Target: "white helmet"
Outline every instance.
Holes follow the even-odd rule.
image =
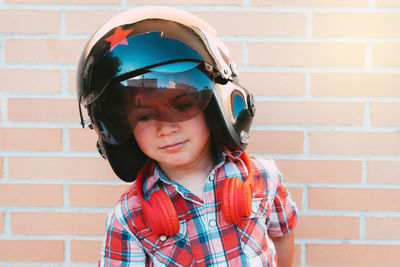
[[[109,162],[116,174],[124,181],[134,181],[138,172],[147,158],[137,145],[132,133],[137,121],[141,119],[135,110],[144,104],[152,109],[151,115],[153,119],[170,122],[184,121],[204,112],[214,137],[228,146],[235,146],[243,150],[247,147],[249,130],[256,110],[252,94],[246,89],[239,85],[236,66],[229,58],[228,50],[216,35],[215,30],[208,24],[190,13],[170,7],[149,6],[131,9],[116,16],[103,25],[89,40],[81,56],[77,72],[77,87],[79,106],[84,105],[99,137],[97,145],[102,154]],[[171,96],[184,95],[190,98],[190,108],[186,105],[185,110],[177,110],[176,106],[158,111],[156,99]],[[143,91],[152,96],[150,100],[143,97]],[[83,125],[82,113],[80,113]]]

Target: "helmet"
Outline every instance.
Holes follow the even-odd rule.
[[[206,117],[214,137],[229,146],[235,146],[242,150],[247,147],[249,130],[255,111],[253,95],[239,84],[235,65],[229,58],[229,51],[217,37],[214,29],[208,24],[192,14],[170,7],[148,6],[128,10],[114,17],[97,30],[88,42],[82,53],[77,70],[77,92],[82,126],[85,126],[81,109],[81,104],[85,107],[90,118],[89,127],[95,129],[99,137],[97,147],[102,156],[107,159],[118,177],[127,182],[135,180],[137,173],[147,158],[138,146],[132,132],[136,122],[142,118],[137,115],[138,106],[142,107],[148,104],[153,106],[160,105],[159,97],[168,95],[170,99],[182,94],[189,95],[194,104],[190,112],[178,112],[172,108],[152,113],[156,120],[174,122],[187,120],[204,111]],[[151,99],[143,99],[140,92],[144,90],[151,93]]]

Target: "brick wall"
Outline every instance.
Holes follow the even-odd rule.
[[[92,131],[80,129],[74,84],[76,63],[87,39],[101,24],[120,11],[145,2],[149,4],[169,4],[195,13],[216,27],[221,37],[227,44],[240,68],[243,85],[255,91],[257,103],[257,116],[253,126],[249,151],[254,154],[275,158],[300,209],[300,218],[296,233],[295,266],[399,266],[400,238],[400,0],[169,0],[0,0],[0,266],[96,266],[103,234],[106,214],[127,185],[119,182],[106,162],[98,156],[94,147],[96,136]]]

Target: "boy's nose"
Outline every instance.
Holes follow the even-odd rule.
[[[157,133],[160,136],[166,136],[171,135],[177,132],[178,130],[178,125],[177,123],[173,123],[158,121],[156,120],[155,122]]]

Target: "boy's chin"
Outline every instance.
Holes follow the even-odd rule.
[[[163,166],[171,168],[177,168],[182,167],[189,164],[190,163],[186,160],[172,157],[167,160],[159,161],[158,162],[160,166]]]
[[[167,157],[159,161],[158,160],[158,164],[162,167],[171,168],[180,168],[188,166],[192,166],[196,164],[196,160],[191,159],[189,155],[181,154],[183,155],[170,155]]]

